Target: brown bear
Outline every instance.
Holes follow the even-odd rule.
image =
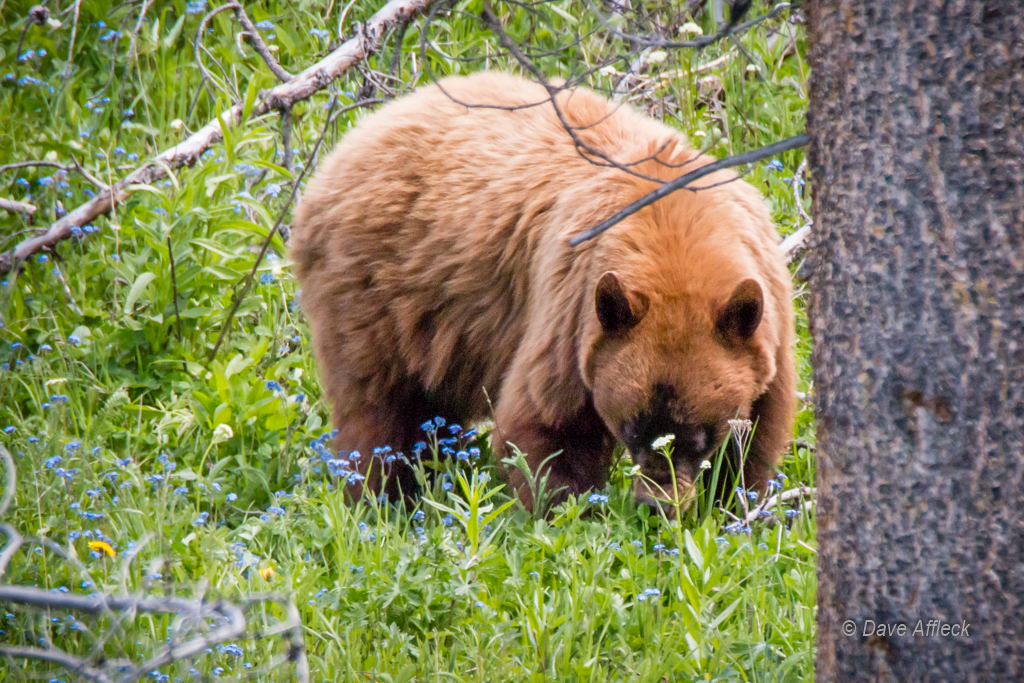
[[[549,486],[575,495],[605,486],[617,440],[624,442],[648,483],[634,486],[638,499],[649,503],[688,491],[702,460],[713,454],[730,432],[727,421],[739,417],[757,422],[745,469],[747,487],[763,486],[791,436],[795,399],[791,283],[770,216],[757,190],[728,171],[714,173],[634,214],[595,239],[572,248],[567,241],[668,180],[712,161],[692,149],[677,131],[578,86],[555,96],[562,116],[584,145],[602,152],[614,165],[575,146],[542,86],[505,73],[484,72],[466,77],[452,77],[388,104],[356,125],[326,158],[306,189],[296,213],[291,249],[325,389],[332,406],[337,448],[361,451],[366,486],[380,492],[382,467],[389,476],[388,493],[415,488],[407,473],[396,476],[368,452],[384,444],[406,452],[422,437],[418,425],[436,415],[464,422],[493,417],[496,455],[507,455],[509,442],[522,449],[533,469],[558,450],[548,464]],[[652,452],[652,440],[674,433],[674,483],[664,457]],[[512,470],[509,481],[529,508],[534,502],[523,475]]]

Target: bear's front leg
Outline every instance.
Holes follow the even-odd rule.
[[[555,425],[544,424],[538,412],[522,405],[516,406],[500,403],[496,412],[492,447],[499,461],[513,454],[510,444],[515,445],[524,455],[531,472],[538,478],[546,473],[548,477],[546,490],[554,493],[550,503],[557,504],[566,500],[569,494],[579,495],[591,490],[600,490],[607,482],[612,462],[615,440],[590,406]],[[520,469],[513,466],[507,468],[509,482],[526,508],[533,511],[534,495],[526,476]]]

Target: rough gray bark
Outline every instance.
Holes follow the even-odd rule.
[[[815,228],[809,261],[819,463],[819,618],[817,676],[820,681],[1024,680],[1024,2],[1006,0],[816,0],[809,5],[812,74],[809,123]],[[919,619],[969,625],[968,636],[912,635]],[[907,624],[905,635],[864,636],[869,620],[877,624]],[[846,620],[855,623],[855,636],[843,633]]]

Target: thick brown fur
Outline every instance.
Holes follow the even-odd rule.
[[[791,284],[770,216],[757,190],[724,170],[696,183],[707,190],[677,192],[625,220],[597,238],[573,249],[566,241],[653,189],[655,183],[583,159],[548,104],[513,110],[463,106],[430,85],[363,119],[332,151],[306,189],[297,212],[291,247],[327,397],[332,402],[338,449],[368,451],[382,444],[409,453],[421,423],[435,414],[463,422],[494,416],[497,454],[507,454],[509,441],[525,452],[534,469],[553,451],[549,485],[577,494],[606,484],[616,440],[624,440],[648,476],[661,483],[666,471],[644,441],[661,429],[677,431],[676,479],[684,485],[697,475],[697,463],[728,435],[727,420],[737,417],[756,420],[756,431],[745,469],[748,487],[762,486],[791,436],[795,392]],[[557,95],[564,112],[585,142],[623,163],[648,176],[670,179],[712,161],[692,150],[678,132],[580,87]],[[510,106],[545,102],[544,88],[509,74],[486,72],[442,81],[445,92],[465,104]],[[528,506],[533,501],[521,475],[512,471],[510,480]],[[376,461],[366,483],[379,491],[380,462]]]

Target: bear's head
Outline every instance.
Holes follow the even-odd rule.
[[[761,326],[766,304],[764,291],[757,279],[723,272],[707,277],[712,286],[668,288],[631,280],[628,274],[609,271],[599,276],[594,292],[594,313],[600,330],[585,359],[585,372],[596,410],[611,432],[626,445],[641,474],[635,478],[634,489],[638,502],[657,505],[674,498],[685,502],[693,497],[693,487],[704,460],[712,460],[729,433],[729,420],[750,417],[753,402],[763,393],[775,372],[774,356]],[[664,435],[673,435],[671,462],[651,444]]]

